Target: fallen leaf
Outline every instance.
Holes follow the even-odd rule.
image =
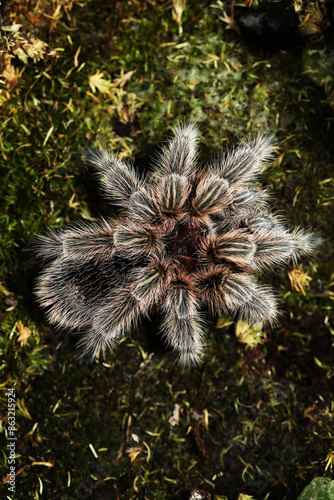
[[[102,93],[109,93],[112,87],[112,82],[103,78],[104,74],[103,72],[97,71],[96,73],[88,78],[89,85],[93,93],[97,90],[98,90]]]
[[[29,328],[24,326],[22,322],[19,320],[17,323],[16,327],[19,334],[18,341],[22,344],[20,345],[25,345],[30,336],[31,336],[32,332]]]

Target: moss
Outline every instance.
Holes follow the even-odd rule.
[[[1,243],[0,292],[2,334],[0,342],[1,402],[6,414],[5,388],[15,387],[17,400],[17,491],[24,496],[66,499],[79,498],[138,498],[183,499],[193,487],[233,500],[242,492],[258,499],[295,499],[314,475],[334,476],[327,458],[332,449],[333,394],[332,390],[333,296],[333,180],[332,109],[325,104],[326,93],[304,73],[302,47],[275,53],[251,49],[219,20],[216,10],[204,2],[188,1],[182,17],[182,36],[169,8],[164,2],[120,2],[107,6],[101,1],[38,2],[28,8],[19,0],[9,3],[3,16],[5,26],[17,20],[23,37],[35,36],[49,45],[42,59],[29,57],[25,64],[10,47],[11,65],[17,69],[16,80],[2,84],[0,97],[1,185],[0,204]],[[217,329],[212,321],[204,366],[180,373],[157,335],[157,321],[145,322],[138,332],[104,360],[91,364],[78,361],[73,339],[48,327],[31,294],[38,266],[28,251],[31,240],[48,226],[54,229],[79,218],[107,214],[110,208],[98,198],[96,182],[80,158],[87,145],[106,146],[146,169],[171,124],[190,119],[198,122],[203,139],[201,154],[204,159],[236,141],[238,137],[259,132],[275,134],[278,158],[264,173],[264,182],[272,190],[275,208],[296,224],[315,229],[324,241],[318,260],[303,262],[303,269],[312,279],[305,295],[292,290],[286,268],[269,277],[278,289],[283,301],[283,319],[262,344],[250,350],[236,340],[233,324]],[[19,341],[21,324],[32,332],[25,342]],[[169,420],[179,404],[179,424],[173,426]],[[8,44],[2,36],[3,58],[8,52]],[[0,487],[8,495],[7,483]]]

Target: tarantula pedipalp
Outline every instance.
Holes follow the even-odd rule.
[[[221,312],[234,316],[238,315],[251,322],[274,322],[277,317],[277,301],[270,287],[258,283],[252,274],[305,254],[311,254],[315,246],[313,234],[302,231],[287,229],[279,218],[268,211],[266,191],[250,183],[259,176],[263,164],[272,158],[271,139],[260,135],[252,142],[244,144],[199,171],[196,162],[197,128],[193,124],[175,127],[175,136],[163,147],[156,167],[149,179],[141,178],[132,166],[103,151],[91,150],[86,158],[100,173],[105,196],[123,207],[122,216],[90,223],[81,223],[40,237],[36,251],[38,256],[51,262],[40,277],[36,289],[36,294],[51,323],[82,332],[81,342],[85,351],[95,355],[107,347],[111,347],[135,325],[141,315],[147,315],[155,307],[163,313],[162,331],[168,343],[178,354],[179,360],[183,365],[198,361],[203,349],[203,328],[200,310],[206,306],[211,313]]]

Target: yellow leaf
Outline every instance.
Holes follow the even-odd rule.
[[[96,73],[88,78],[89,85],[93,93],[97,90],[98,90],[102,93],[109,93],[112,87],[112,82],[103,78],[104,74],[103,72],[97,71]]]
[[[239,320],[236,325],[235,329],[235,333],[239,341],[245,344],[250,347],[253,347],[259,344],[262,344],[266,338],[265,334],[262,330],[262,323],[258,323],[252,325],[245,321]]]
[[[215,327],[215,328],[220,329],[225,328],[230,325],[234,323],[233,322],[230,318],[228,318],[222,315],[219,316],[216,326]]]
[[[120,87],[123,87],[127,81],[129,81],[131,77],[137,70],[133,70],[128,72],[124,74],[123,74],[118,78],[114,81],[115,86],[116,85],[120,85]]]
[[[74,201],[76,194],[74,193],[68,203],[69,207],[75,209],[75,210],[79,209],[80,205],[80,202],[76,202]]]
[[[48,467],[53,467],[54,465],[53,463],[49,462],[33,462],[31,465],[33,466],[40,465]]]
[[[298,268],[294,268],[288,272],[289,280],[290,278],[291,287],[297,291],[297,292],[301,292],[305,297],[306,295],[305,289],[309,289],[310,285],[309,282],[313,280],[312,279],[307,273],[303,271],[302,266],[303,265],[299,265]]]
[[[140,446],[138,447],[129,447],[126,451],[126,452],[129,456],[132,464],[140,454],[142,452],[143,448]]]
[[[12,25],[4,26],[1,27],[3,31],[14,33],[18,32],[22,26],[21,24],[18,24],[15,22],[14,21]]]
[[[11,294],[0,282],[0,293],[2,293],[6,296],[7,296]]]
[[[31,37],[28,42],[24,45],[24,48],[28,55],[30,57],[36,61],[37,61],[43,58],[48,47],[46,43],[39,39],[35,37]]]
[[[12,88],[16,86],[18,79],[19,74],[19,70],[14,67],[11,63],[11,57],[13,57],[8,55],[4,57],[5,68],[3,71],[0,75],[1,76],[5,79],[6,84],[8,88]]]
[[[326,463],[325,471],[327,471],[328,468],[332,469],[334,464],[334,453],[333,451],[329,451],[326,457],[322,462],[322,463]]]
[[[32,329],[31,331],[27,326],[26,328],[20,320],[18,320],[16,325],[18,333],[19,333],[18,341],[22,344],[20,345],[25,345],[27,341],[32,333]]]

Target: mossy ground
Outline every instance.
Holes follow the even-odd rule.
[[[294,500],[313,476],[333,477],[333,320],[333,228],[334,172],[333,110],[325,104],[325,92],[305,75],[302,46],[272,53],[249,47],[219,19],[217,10],[207,2],[188,1],[182,16],[183,34],[172,14],[172,5],[161,0],[117,2],[53,0],[29,3],[16,0],[9,4],[4,14],[4,25],[19,22],[24,37],[32,34],[48,44],[43,58],[10,59],[16,71],[2,87],[0,98],[1,186],[1,377],[3,475],[7,474],[6,422],[7,388],[16,388],[17,477],[15,495],[11,495],[4,481],[0,486],[2,498],[91,499],[185,499],[193,487],[211,492],[215,499],[236,500],[241,493],[257,499]],[[207,337],[207,353],[202,366],[181,372],[158,336],[158,321],[146,322],[108,358],[94,363],[79,362],[73,339],[49,327],[34,301],[32,284],[40,268],[28,251],[31,240],[47,227],[56,228],[83,217],[87,219],[110,213],[110,207],[99,197],[97,183],[80,158],[87,145],[107,147],[147,169],[159,143],[173,124],[191,119],[198,123],[202,135],[201,157],[205,159],[242,137],[261,132],[275,134],[278,159],[264,172],[264,182],[272,190],[274,207],[296,225],[313,228],[324,240],[319,258],[303,262],[303,271],[312,279],[302,293],[291,288],[287,268],[265,278],[281,293],[284,315],[279,327],[273,329],[264,343],[250,349],[235,339],[234,325],[212,320]],[[13,55],[16,47],[9,47],[13,34],[2,31],[2,50]],[[169,421],[174,411],[179,411],[178,426]]]

